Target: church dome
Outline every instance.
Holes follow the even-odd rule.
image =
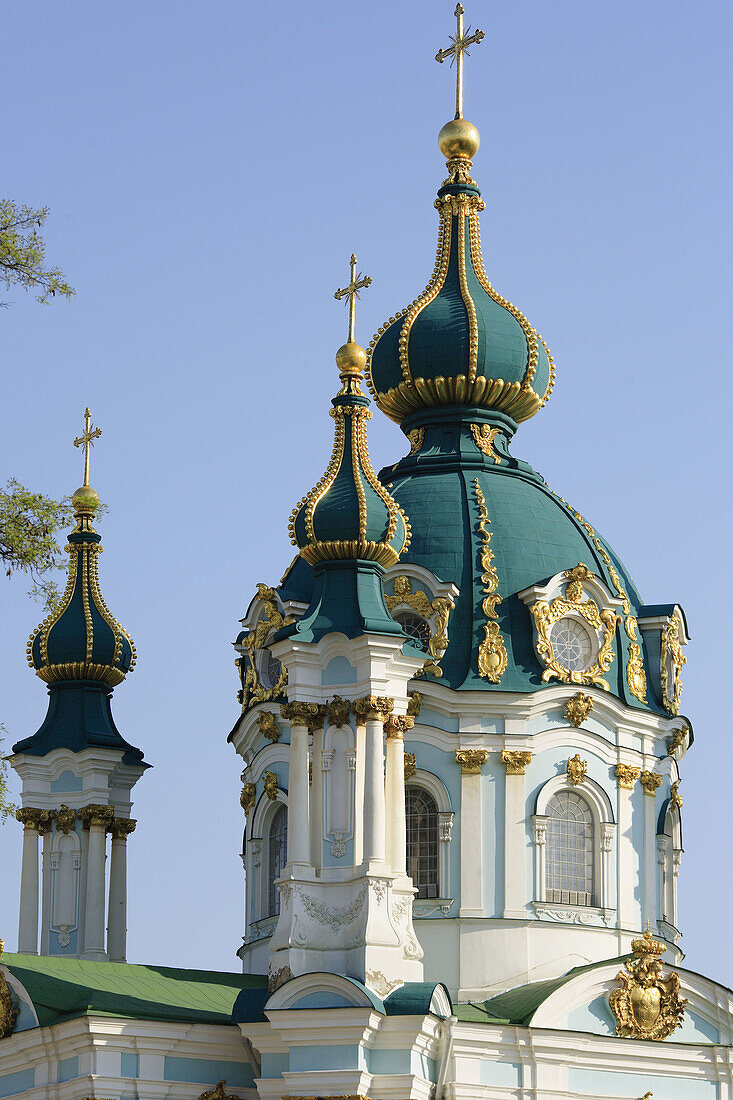
[[[99,499],[94,490],[84,484],[72,497],[77,525],[69,535],[66,549],[70,556],[67,585],[58,609],[50,613],[29,638],[27,650],[28,663],[42,680],[50,684],[61,681],[98,680],[114,688],[134,667],[136,656],[133,641],[107,608],[100,590],[98,575],[98,557],[102,550],[99,534],[91,524]]]
[[[518,423],[534,415],[548,400],[554,384],[554,364],[546,344],[516,306],[495,291],[485,272],[481,253],[479,212],[485,208],[476,183],[470,176],[471,160],[456,156],[448,160],[449,176],[440,189],[435,203],[439,216],[438,248],[434,272],[424,292],[377,330],[368,348],[368,384],[379,408],[398,423],[421,410],[449,406],[470,406],[504,412]]]

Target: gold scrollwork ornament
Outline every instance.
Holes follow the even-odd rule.
[[[439,663],[449,645],[449,640],[447,631],[450,614],[456,605],[451,597],[439,596],[431,599],[424,590],[413,591],[410,578],[405,575],[399,575],[394,579],[393,594],[385,596],[385,602],[390,613],[402,604],[411,608],[429,624],[430,634],[428,645],[430,659],[423,668],[422,673],[431,673],[438,678],[442,677],[443,673]]]
[[[588,764],[587,760],[581,759],[580,755],[576,754],[575,756],[567,760],[566,771],[567,776],[571,783],[576,786],[584,782],[586,778]]]
[[[600,608],[592,598],[583,599],[583,582],[594,577],[586,565],[579,563],[575,568],[566,571],[565,576],[568,581],[564,596],[559,596],[550,603],[539,599],[530,609],[534,619],[537,636],[536,647],[538,654],[546,666],[541,679],[546,681],[554,677],[565,683],[584,684],[595,684],[607,691],[611,689],[602,674],[608,671],[614,659],[613,642],[616,629],[621,617],[608,608]],[[601,636],[600,644],[594,663],[585,670],[571,670],[562,665],[556,657],[550,635],[553,625],[569,614],[580,615],[596,634]]]
[[[637,1039],[664,1040],[682,1025],[687,999],[680,996],[680,979],[678,973],[672,972],[665,979],[660,958],[666,948],[665,944],[654,940],[647,928],[642,939],[632,940],[633,958],[626,961],[624,969],[615,976],[621,986],[610,993],[609,1004],[616,1019],[616,1032],[621,1037]]]
[[[678,621],[675,616],[661,633],[661,675],[662,701],[666,710],[673,715],[679,715],[682,688],[681,677],[681,670],[686,662],[686,658],[682,652]]]
[[[565,719],[570,722],[573,727],[578,728],[587,720],[594,707],[594,700],[588,695],[579,691],[579,692],[565,703],[564,710]]]
[[[273,588],[261,583],[257,583],[257,594],[264,604],[262,616],[241,644],[247,657],[246,668],[242,682],[242,704],[244,710],[256,703],[275,699],[285,694],[287,683],[287,669],[283,666],[277,683],[268,688],[261,682],[257,666],[256,654],[264,648],[269,637],[278,630],[295,621],[292,616],[284,617],[278,607],[277,594]],[[244,672],[245,665],[240,663],[240,669]]]

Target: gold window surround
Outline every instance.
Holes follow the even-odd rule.
[[[449,622],[459,591],[455,584],[439,582],[429,570],[411,565],[398,564],[387,571],[384,579],[385,601],[390,614],[412,611],[424,620],[430,632],[428,647],[429,656],[422,673],[431,673],[438,678],[442,677],[440,662],[449,645]]]

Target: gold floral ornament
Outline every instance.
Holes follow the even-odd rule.
[[[266,738],[274,743],[278,742],[280,737],[280,731],[275,716],[272,712],[266,711],[257,715],[260,733]]]
[[[481,749],[468,749],[466,750],[456,750],[455,755],[456,762],[460,765],[462,775],[480,775],[482,770],[482,766],[488,761],[488,751]]]
[[[242,705],[245,710],[257,703],[274,699],[284,695],[287,684],[287,669],[281,665],[279,678],[276,683],[269,687],[262,683],[256,660],[265,650],[268,639],[278,630],[294,621],[292,616],[284,617],[279,609],[277,595],[274,589],[262,583],[257,583],[257,594],[263,604],[262,613],[254,627],[241,644],[246,657],[246,670],[242,682]]]
[[[406,781],[413,777],[416,772],[416,754],[413,752],[405,752],[404,757],[404,777]]]
[[[632,790],[635,783],[641,776],[641,767],[620,763],[615,766],[615,775],[617,779],[618,787],[627,790]]]
[[[256,785],[253,783],[245,783],[242,788],[240,799],[240,805],[247,816],[255,804],[256,798]]]
[[[14,1005],[11,991],[6,979],[2,973],[0,973],[0,1039],[10,1036],[14,1030],[18,1015],[18,1010]],[[4,948],[4,941],[0,939],[0,964],[2,961],[2,956]]]
[[[425,433],[425,427],[419,427],[411,430],[407,433],[407,437],[410,444],[410,449],[408,457],[419,452],[421,449],[424,441]]]
[[[564,708],[564,713],[566,720],[570,722],[573,727],[578,728],[587,720],[594,707],[594,701],[590,696],[581,692],[579,692],[566,702]]]
[[[275,801],[277,798],[278,786],[278,779],[277,774],[271,771],[265,771],[263,776],[264,788],[264,792],[266,796],[270,801]]]
[[[481,579],[484,596],[482,603],[482,609],[487,621],[484,625],[484,638],[478,649],[478,674],[493,683],[499,683],[507,667],[507,652],[499,626],[496,608],[502,599],[498,592],[499,580],[497,571],[493,563],[494,555],[490,545],[492,535],[485,525],[490,523],[485,497],[477,477],[474,481],[474,490],[478,512],[477,530],[481,541],[480,553]]]
[[[626,668],[627,684],[630,692],[642,702],[646,704],[647,682],[638,637],[636,632],[638,624],[637,620],[633,614],[628,596],[613,565],[607,562],[612,582],[621,601],[624,613],[624,627],[629,643],[629,655]]]
[[[581,759],[580,755],[578,754],[567,760],[566,773],[568,778],[573,785],[578,785],[584,782],[586,778],[588,764],[587,760]]]
[[[675,615],[662,632],[661,639],[661,675],[662,701],[666,710],[673,715],[679,715],[682,688],[681,677],[681,670],[687,660],[682,652],[679,621]]]
[[[683,805],[683,799],[679,793],[679,788],[680,782],[679,780],[671,784],[670,795],[670,805],[679,810]]]
[[[664,1040],[682,1025],[687,999],[680,996],[680,977],[674,970],[665,978],[660,957],[666,949],[666,944],[654,940],[648,928],[643,937],[632,941],[633,958],[626,961],[625,968],[617,974],[616,979],[621,985],[609,995],[609,1005],[616,1019],[616,1034],[624,1038]]]
[[[507,775],[522,775],[526,774],[526,768],[531,763],[532,755],[531,751],[513,750],[503,750],[501,754],[501,762],[505,765]]]
[[[536,650],[546,666],[542,676],[543,682],[555,677],[565,683],[585,684],[595,684],[609,692],[609,685],[602,675],[608,671],[614,659],[613,640],[620,616],[609,608],[600,608],[592,598],[583,599],[583,583],[595,577],[585,564],[579,563],[575,568],[566,571],[567,584],[564,596],[559,596],[550,603],[545,600],[539,600],[530,607],[537,633]],[[561,664],[555,653],[551,636],[552,626],[568,615],[581,617],[590,627],[600,642],[593,664],[582,670],[572,670]]]
[[[443,673],[439,663],[449,645],[448,626],[450,615],[455,606],[453,599],[447,596],[437,596],[432,600],[423,589],[413,592],[410,578],[405,575],[395,577],[392,594],[385,597],[385,602],[390,613],[401,606],[409,607],[425,620],[430,630],[430,636],[428,640],[428,651],[432,659],[428,660],[419,674],[430,673],[438,678],[442,677]]]
[[[216,1085],[214,1089],[203,1092],[197,1100],[239,1100],[238,1096],[234,1094],[227,1094],[225,1090],[226,1080],[221,1080]]]
[[[667,755],[671,757],[675,756],[677,750],[681,748],[690,732],[689,727],[684,726],[674,731],[672,735],[668,740]]]
[[[657,791],[661,785],[663,780],[662,776],[649,770],[640,772],[640,781],[645,795],[655,799]]]

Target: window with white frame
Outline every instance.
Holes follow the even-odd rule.
[[[596,905],[594,891],[594,824],[590,807],[584,798],[574,791],[564,790],[553,795],[547,807],[546,901],[555,903],[591,906]]]
[[[280,911],[280,895],[276,882],[282,876],[287,860],[287,809],[285,805],[280,805],[272,817],[269,834],[268,851],[268,892],[267,897],[268,905],[267,912],[268,916],[278,915]]]
[[[440,898],[439,821],[438,806],[432,795],[420,786],[407,786],[406,791],[407,872],[411,878],[419,899]]]

